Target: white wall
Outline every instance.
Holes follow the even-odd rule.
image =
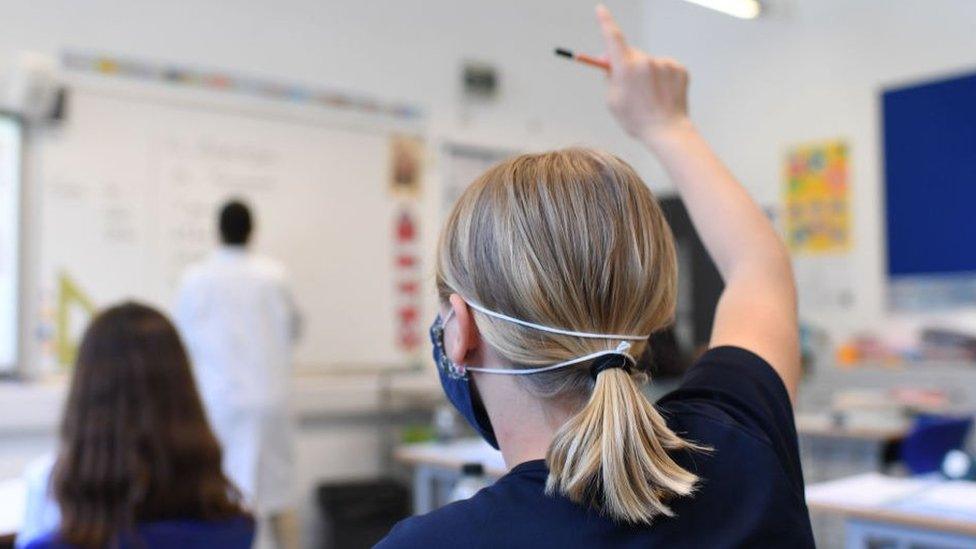
[[[3,31],[0,35],[0,59],[22,49],[56,54],[65,48],[227,70],[314,85],[338,88],[417,103],[429,112],[433,134],[471,141],[521,147],[543,147],[583,142],[622,150],[627,143],[604,110],[601,74],[556,58],[551,51],[556,44],[594,50],[600,43],[590,0],[494,0],[490,2],[445,0],[205,0],[195,1],[97,0],[78,2],[67,0],[36,0],[5,3]],[[465,58],[495,63],[501,75],[501,96],[491,105],[460,106],[460,66]],[[612,4],[635,32],[640,10],[637,2],[617,0]]]
[[[767,0],[768,14],[758,20],[742,21],[677,0],[645,0],[643,17],[644,45],[653,52],[681,59],[691,70],[693,116],[737,176],[748,186],[758,200],[768,205],[780,204],[782,158],[788,146],[813,140],[841,137],[851,144],[854,230],[854,249],[851,257],[856,301],[852,310],[812,315],[838,332],[874,326],[882,314],[884,276],[882,166],[878,92],[889,85],[976,69],[976,2],[961,0]]]

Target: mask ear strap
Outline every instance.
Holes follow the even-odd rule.
[[[619,340],[620,342],[615,350],[609,350],[599,351],[546,367],[524,369],[464,367],[465,371],[470,371],[493,374],[508,375],[527,375],[545,372],[559,369],[606,356],[617,356],[625,358],[625,365],[629,362],[631,366],[636,366],[636,360],[628,352],[632,344],[626,340],[636,340],[643,341],[648,339],[650,335],[636,335],[604,334],[566,330],[538,324],[530,322],[490,310],[472,301],[464,299],[465,303],[470,307],[486,315],[530,328],[546,332],[583,338]],[[442,322],[442,329],[454,312],[453,306]]]
[[[632,366],[636,366],[636,360],[628,352],[631,346],[630,342],[622,342],[613,350],[609,350],[599,351],[563,362],[544,367],[527,369],[493,368],[486,368],[468,367],[465,371],[471,371],[490,374],[505,375],[528,375],[541,373],[561,369],[606,356],[615,356],[621,358]]]
[[[650,335],[603,334],[597,333],[575,331],[547,326],[523,320],[490,310],[472,301],[465,299],[466,303],[471,307],[486,315],[523,326],[541,331],[583,338],[621,340],[627,340],[642,341],[648,339]]]

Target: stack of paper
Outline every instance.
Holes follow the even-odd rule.
[[[918,495],[939,482],[938,478],[926,477],[888,477],[876,472],[872,472],[809,486],[806,491],[808,504],[835,505],[863,507],[876,507],[896,504]]]
[[[944,481],[924,491],[916,497],[907,500],[898,505],[897,509],[936,515],[943,518],[976,522],[976,482],[958,481]]]

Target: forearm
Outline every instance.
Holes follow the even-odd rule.
[[[607,99],[610,110],[629,134],[642,140],[661,162],[678,189],[694,225],[725,281],[725,289],[716,309],[710,346],[733,345],[748,349],[766,360],[781,377],[791,395],[795,394],[800,375],[796,302],[796,294],[789,255],[765,215],[717,157],[688,119],[687,96],[688,78],[686,69],[675,60],[650,56],[629,46],[605,6],[596,9],[606,43],[611,67]]]
[[[789,394],[794,398],[800,377],[795,285],[788,252],[763,212],[731,174],[692,125],[688,122],[667,131],[650,134],[645,141],[661,162],[672,179],[704,244],[715,262],[725,282],[725,289],[717,307],[710,342],[711,346],[734,345],[746,348],[767,360],[782,378]]]
[[[676,187],[704,244],[726,283],[743,273],[766,273],[770,276],[787,278],[788,285],[792,286],[788,254],[770,222],[742,185],[738,183],[690,122],[683,122],[662,130],[648,132],[641,138],[660,161]]]

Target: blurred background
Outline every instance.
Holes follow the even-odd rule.
[[[438,230],[455,197],[485,168],[513,153],[576,145],[606,148],[634,165],[662,202],[680,244],[681,282],[677,324],[657,340],[650,393],[663,395],[706,343],[721,282],[659,165],[617,127],[605,108],[603,75],[552,55],[557,45],[600,55],[603,49],[590,2],[573,0],[493,1],[205,0],[190,2],[36,0],[4,3],[0,44],[0,462],[0,534],[11,542],[22,522],[25,467],[56,450],[56,435],[78,341],[95,310],[131,297],[172,313],[185,269],[218,248],[217,208],[230,197],[245,198],[255,213],[254,249],[283,263],[304,329],[293,356],[289,405],[295,431],[294,506],[303,547],[367,547],[405,515],[434,508],[452,498],[458,481],[485,482],[504,473],[504,466],[446,406],[430,356],[426,330],[436,313],[431,260]],[[690,70],[692,118],[780,230],[795,258],[806,374],[795,413],[818,544],[825,546],[976,546],[976,488],[964,481],[942,485],[947,454],[972,473],[971,423],[976,402],[976,230],[970,211],[976,200],[976,4],[966,0],[727,0],[612,0],[607,3],[632,41],[653,54],[675,57]],[[922,487],[939,491],[914,505]],[[258,545],[275,546],[266,534]]]

